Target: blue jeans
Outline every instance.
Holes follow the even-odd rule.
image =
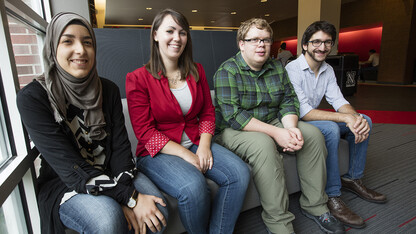
[[[144,173],[164,192],[177,199],[179,212],[182,223],[189,234],[220,233],[232,233],[243,203],[250,176],[250,172],[248,167],[240,158],[230,151],[215,143],[212,143],[211,148],[213,159],[213,167],[203,175],[196,167],[179,157],[167,154],[160,153],[152,158],[151,156],[139,157],[137,163],[140,170]],[[219,185],[219,189],[215,196],[211,208],[210,192],[205,177],[210,179]],[[193,145],[188,149],[195,153],[198,147],[197,145]]]
[[[329,197],[341,196],[341,183],[338,160],[338,147],[341,136],[345,136],[345,138],[348,142],[349,146],[349,168],[348,173],[343,176],[343,177],[351,179],[359,179],[363,177],[365,167],[367,150],[368,147],[369,137],[364,141],[358,144],[355,144],[355,136],[346,125],[345,123],[338,123],[331,121],[309,121],[308,123],[313,125],[320,129],[325,138],[326,148],[327,146],[328,154],[326,161],[327,169],[327,182],[325,191]],[[371,129],[372,127],[372,122],[369,117],[363,114],[363,116],[367,121]]]
[[[112,198],[104,195],[95,196],[88,194],[77,194],[66,201],[60,206],[59,211],[60,219],[65,226],[80,233],[95,233],[99,234],[104,233],[129,233],[128,225],[120,204]],[[134,186],[140,193],[157,196],[165,200],[161,193],[153,183],[142,173],[138,173],[134,180]],[[164,216],[167,221],[168,215],[167,207],[164,207],[157,204],[157,206]],[[150,229],[147,229],[147,233],[151,233]]]

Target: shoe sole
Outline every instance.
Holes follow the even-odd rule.
[[[342,234],[347,232],[344,231],[338,232],[334,232],[329,230],[324,227],[316,220],[314,216],[311,215],[302,209],[301,208],[301,213],[307,217],[311,219],[316,223],[317,223],[321,230],[325,232],[325,233],[334,234]]]
[[[366,226],[365,222],[364,224],[360,226],[354,225],[347,223],[343,222],[338,219],[338,221],[342,223],[346,226],[356,229],[362,229],[366,227]]]
[[[342,187],[342,189],[353,193],[357,195],[359,197],[366,201],[373,203],[381,204],[385,204],[387,201],[387,199],[383,201],[374,200],[368,199],[362,196],[358,193],[355,190],[344,187]]]

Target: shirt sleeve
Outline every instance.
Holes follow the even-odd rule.
[[[127,74],[126,85],[126,94],[130,118],[135,135],[139,141],[145,142],[145,148],[153,158],[167,143],[170,140],[167,136],[156,129],[156,122],[151,112],[150,105],[150,99],[148,86],[146,80],[150,76],[145,69],[139,69],[141,70]]]
[[[308,99],[302,88],[302,76],[300,68],[296,67],[293,66],[294,62],[292,62],[292,63],[286,66],[286,69],[290,80],[297,95],[297,97],[299,101],[299,106],[300,118],[302,118],[313,109],[314,109],[309,103]]]
[[[203,97],[204,103],[201,111],[198,116],[199,118],[199,136],[203,133],[208,133],[212,135],[214,135],[215,129],[215,109],[212,103],[212,100],[209,86],[206,77],[205,72],[201,64],[197,64],[198,67],[199,79],[198,83],[202,86]]]
[[[342,106],[349,103],[344,97],[337,83],[335,74],[332,67],[328,66],[328,68],[326,72],[330,72],[331,75],[329,79],[327,87],[325,92],[325,96],[328,103],[333,106],[333,108],[337,111]]]
[[[222,116],[225,121],[227,122],[230,127],[236,130],[241,130],[248,124],[252,117],[248,112],[244,110],[241,106],[236,79],[237,72],[235,68],[231,68],[230,65],[223,64],[215,74],[214,77],[214,85],[216,100]]]

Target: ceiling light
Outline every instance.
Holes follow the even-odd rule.
[[[261,0],[261,2],[267,2],[267,0]]]
[[[214,23],[215,23],[215,20],[212,20],[209,22]]]
[[[140,18],[137,20],[142,21],[143,21],[143,18]]]
[[[152,10],[152,8],[151,7],[147,7],[146,10]]]
[[[193,12],[194,13],[198,12],[199,11],[195,9],[191,11]]]
[[[238,14],[234,11],[229,14],[235,15]]]
[[[269,17],[270,15],[271,14],[266,14],[263,16]]]

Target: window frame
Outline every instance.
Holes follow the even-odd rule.
[[[4,114],[9,142],[12,155],[2,166],[0,170],[0,206],[3,207],[3,204],[17,187],[21,196],[17,198],[21,201],[25,218],[27,233],[40,233],[40,220],[36,197],[35,179],[36,175],[34,171],[34,160],[40,155],[36,148],[32,148],[28,136],[23,127],[17,107],[16,102],[16,96],[20,87],[17,70],[10,34],[8,22],[8,13],[19,19],[25,24],[42,32],[46,32],[47,21],[20,0],[0,0],[0,19],[1,23],[0,34],[0,51],[2,51],[2,56],[0,56],[0,75],[1,79],[0,92],[2,104],[5,109]],[[51,18],[50,8],[48,0],[40,0],[42,5],[43,13],[49,22]]]

